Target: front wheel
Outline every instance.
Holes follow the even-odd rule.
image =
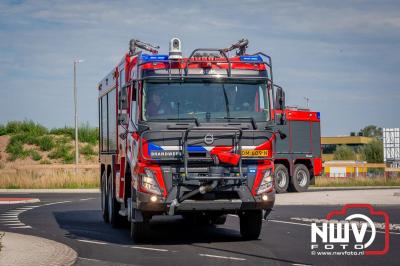
[[[301,164],[296,164],[294,168],[294,171],[293,176],[291,180],[291,189],[296,192],[303,192],[307,191],[308,188],[310,183],[310,173],[308,169],[305,165]]]
[[[141,222],[137,222],[131,221],[131,229],[130,234],[132,239],[137,243],[145,242],[146,239],[148,234],[150,225],[149,226],[149,221],[145,221],[147,220]]]
[[[260,210],[257,210],[253,211],[248,211],[240,215],[240,232],[243,238],[247,240],[254,240],[258,239],[261,231],[262,225],[262,211]]]

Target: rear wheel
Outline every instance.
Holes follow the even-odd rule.
[[[277,193],[286,193],[289,185],[289,179],[290,181],[288,170],[284,165],[280,164],[276,164],[275,167],[275,188]]]
[[[293,176],[290,183],[291,187],[292,190],[298,192],[303,192],[307,191],[308,188],[310,183],[310,173],[308,169],[305,165],[301,164],[296,164],[294,168],[294,171]]]
[[[101,183],[101,205],[102,215],[104,222],[108,223],[109,222],[109,218],[107,200],[107,188],[106,190],[107,184],[106,175],[106,171],[104,170],[102,175],[100,185]]]
[[[259,236],[261,231],[262,223],[262,211],[260,210],[256,210],[254,211],[248,211],[240,215],[240,232],[243,238],[247,240],[254,240],[258,239]]]

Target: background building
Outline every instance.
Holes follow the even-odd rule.
[[[339,145],[345,145],[349,147],[357,154],[359,153],[360,149],[360,148],[369,143],[374,139],[373,137],[355,136],[338,136],[336,137],[321,137],[321,139],[322,157],[323,161],[328,161],[333,160],[334,156],[334,153]]]

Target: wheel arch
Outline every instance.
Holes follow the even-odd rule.
[[[289,160],[285,158],[279,158],[274,160],[274,164],[280,164],[284,165],[287,169],[290,176],[293,174],[291,172],[292,170],[291,164]]]

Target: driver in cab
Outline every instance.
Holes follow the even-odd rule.
[[[171,113],[171,109],[169,105],[168,106],[168,101],[163,101],[163,97],[161,97],[160,93],[156,91],[153,91],[148,99],[148,101],[146,110],[146,114],[151,117],[163,115],[167,115]]]

